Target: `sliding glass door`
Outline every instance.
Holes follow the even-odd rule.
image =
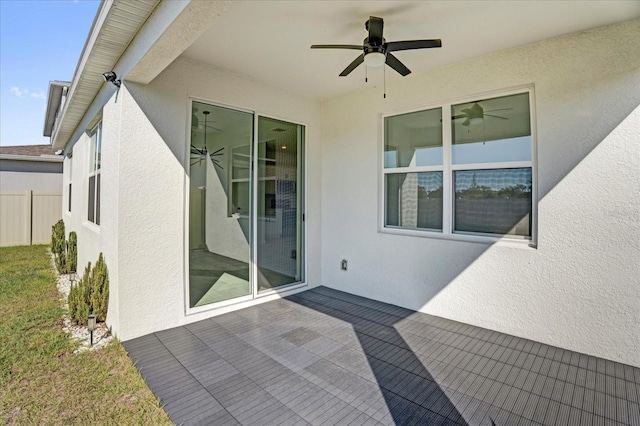
[[[258,291],[266,291],[282,286],[302,281],[303,212],[302,179],[302,169],[304,130],[303,126],[269,118],[258,117],[258,147],[257,224],[257,279]]]
[[[248,299],[284,286],[303,282],[303,164],[304,126],[263,117],[255,118],[254,114],[193,101],[192,106],[189,173],[190,177],[189,210],[189,263],[188,308],[196,308],[230,300]]]
[[[189,232],[189,307],[193,308],[253,294],[250,277],[251,245],[250,187],[251,183],[250,164],[250,148],[253,136],[253,114],[219,107],[194,101],[192,107],[190,159]]]

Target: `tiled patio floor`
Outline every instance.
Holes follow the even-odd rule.
[[[480,328],[415,312],[326,288],[320,287],[287,298],[127,341],[124,345],[153,392],[158,396],[172,420],[177,424],[246,425],[435,425],[439,424],[484,425],[588,425],[623,424],[640,425],[640,369]]]

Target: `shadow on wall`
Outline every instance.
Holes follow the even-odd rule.
[[[145,85],[125,81],[123,84],[133,100],[172,153],[180,166],[188,174],[189,170],[185,168],[188,142],[187,137],[187,114],[186,107],[187,103],[184,98],[175,96],[173,93],[159,90],[152,83]],[[149,151],[143,151],[140,156],[147,159],[148,165],[152,167],[154,163],[150,160]]]

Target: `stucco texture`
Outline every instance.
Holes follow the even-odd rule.
[[[119,338],[125,340],[151,332],[195,321],[234,309],[242,305],[187,315],[185,281],[186,277],[185,244],[187,194],[189,189],[186,157],[188,149],[188,118],[191,113],[190,99],[234,107],[308,125],[307,152],[309,158],[320,158],[320,107],[318,102],[294,96],[280,90],[186,59],[178,59],[149,85],[123,82],[113,107],[118,109],[118,164],[117,230],[118,276],[117,318],[113,323]],[[309,261],[306,277],[309,285],[320,285],[320,216],[310,213],[307,217],[307,254]],[[320,212],[320,163],[312,160],[307,167],[308,212]],[[110,167],[104,160],[103,169]],[[107,127],[102,138],[107,139]]]
[[[406,78],[386,87],[387,99],[383,99],[381,86],[322,102],[322,277],[324,285],[421,311],[640,367],[640,205],[640,151],[637,140],[640,133],[640,56],[630,52],[640,52],[640,20],[636,20],[520,47]],[[379,233],[379,204],[383,202],[380,187],[381,114],[418,109],[441,102],[523,85],[534,86],[537,139],[538,215],[537,249],[503,244],[476,243]],[[342,258],[349,259],[349,271],[341,271],[339,265]]]

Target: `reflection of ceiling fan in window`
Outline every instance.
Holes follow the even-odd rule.
[[[461,124],[464,126],[469,126],[473,119],[483,119],[486,117],[490,117],[505,120],[509,120],[509,118],[493,114],[489,114],[493,112],[510,110],[513,108],[505,108],[497,109],[486,111],[481,107],[477,101],[470,107],[462,109],[462,114],[455,115],[451,118],[455,120],[464,118],[464,120]]]
[[[207,146],[207,129],[212,128],[216,130],[221,130],[207,124],[207,118],[211,111],[203,111],[204,117],[204,122],[203,126],[204,130],[204,143],[202,148],[199,148],[191,144],[190,153],[191,166],[196,164],[199,165],[209,157],[214,165],[222,170],[224,169],[219,159],[214,157],[225,155],[223,154],[224,146],[213,152],[209,153]],[[199,127],[199,121],[194,113],[192,116],[192,127]]]

